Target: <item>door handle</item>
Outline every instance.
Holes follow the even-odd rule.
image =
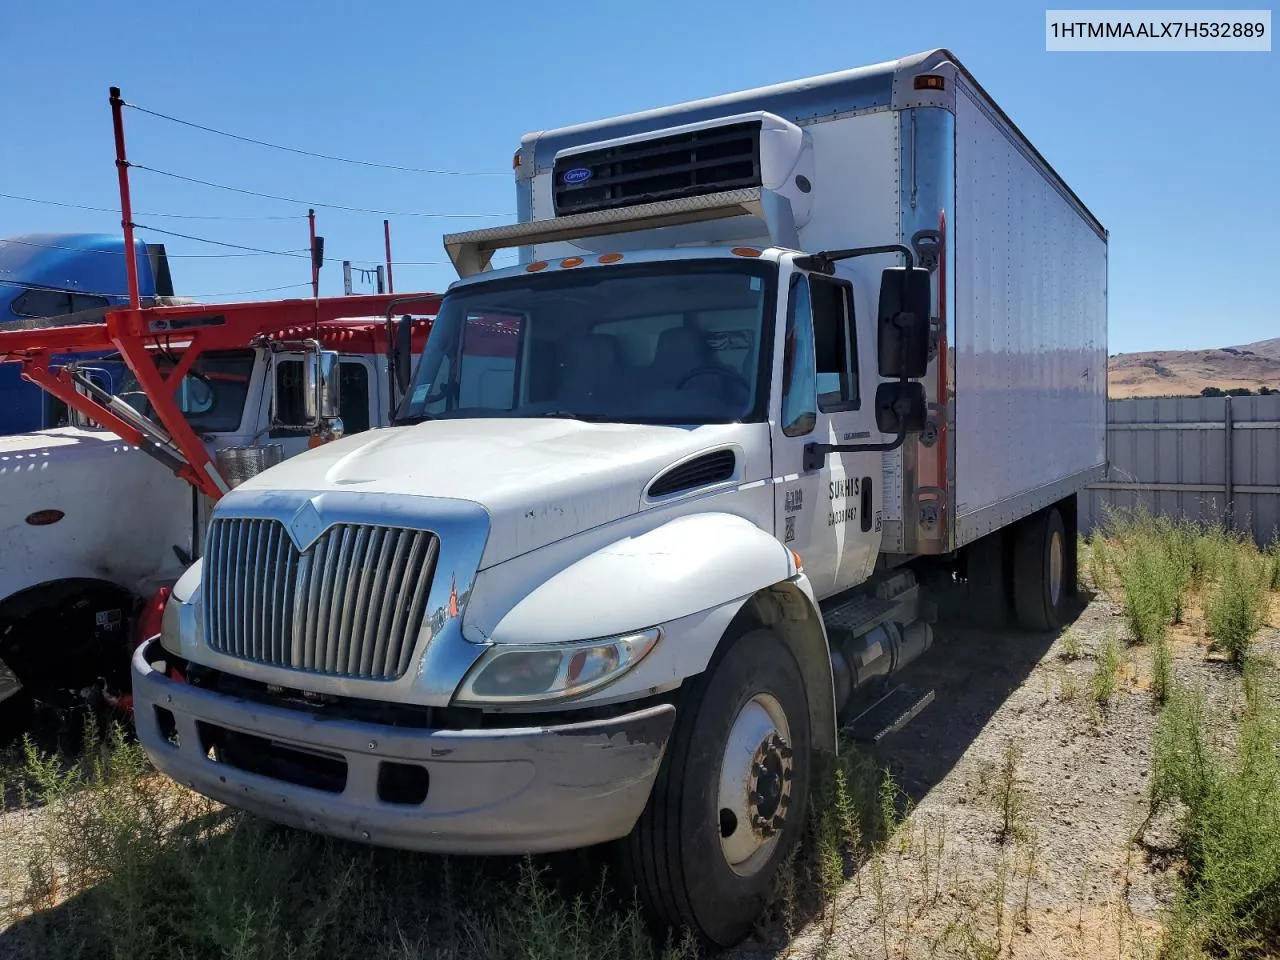
[[[869,476],[864,476],[861,481],[861,499],[860,508],[861,528],[862,532],[870,532],[872,525],[872,507],[873,503],[872,492],[873,479]]]

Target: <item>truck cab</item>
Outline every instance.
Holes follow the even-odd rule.
[[[127,303],[124,262],[124,243],[119,236],[71,233],[39,233],[0,238],[0,330],[35,326],[56,317],[101,315],[107,308]],[[68,424],[67,406],[35,385],[23,381],[16,366],[0,365],[0,437]],[[164,245],[135,241],[135,254],[140,293],[147,302],[173,302],[174,293]],[[95,365],[83,356],[79,358],[86,374],[112,393],[121,389],[126,366],[118,360],[103,355]],[[72,358],[59,355],[55,365]]]
[[[155,400],[134,369],[118,357],[111,361],[112,375],[105,379],[99,350],[51,354],[82,406],[61,405],[64,425],[0,438],[0,528],[7,530],[6,549],[0,556],[0,738],[19,734],[30,727],[33,711],[54,727],[79,731],[81,710],[127,700],[135,614],[158,590],[170,588],[202,549],[205,527],[219,487],[203,491],[175,472],[183,455],[157,412]],[[270,464],[302,452],[333,435],[356,435],[389,421],[391,395],[381,319],[357,316],[296,330],[272,331],[262,337],[248,327],[236,346],[200,351],[190,363],[181,337],[159,348],[148,337],[145,361],[166,379],[179,367],[186,371],[171,385],[176,411],[214,467],[222,489],[232,489]],[[318,409],[308,393],[321,360],[326,363],[328,409]],[[26,330],[20,357],[45,338],[62,344],[65,328]],[[141,430],[131,443],[99,422],[111,412]],[[407,337],[407,346],[421,350],[429,325],[420,321]],[[5,363],[0,372],[17,373],[18,363]],[[0,333],[0,355],[13,348]],[[219,308],[224,318],[244,306]]]

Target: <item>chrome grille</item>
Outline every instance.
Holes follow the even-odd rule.
[[[236,657],[297,670],[379,680],[397,679],[406,672],[424,614],[438,550],[437,537],[428,531],[355,524],[333,525],[305,551],[298,552],[281,522],[268,519],[216,518],[210,525],[203,573],[206,638],[212,649]]]

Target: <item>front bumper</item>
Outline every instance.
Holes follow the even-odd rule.
[[[578,848],[626,836],[644,808],[674,721],[675,707],[664,703],[615,718],[560,726],[451,731],[400,727],[319,717],[205,690],[166,677],[149,662],[167,657],[155,640],[141,645],[134,655],[132,668],[136,731],[154,765],[166,775],[212,798],[281,823],[345,839],[404,849],[458,854],[521,854]],[[324,756],[320,762],[330,774],[322,787],[252,771],[231,756],[221,761],[211,758],[209,744],[227,736],[260,738],[264,748],[296,757]],[[387,802],[380,793],[388,770],[400,771],[425,769],[425,797],[419,802]]]

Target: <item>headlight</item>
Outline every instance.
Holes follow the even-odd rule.
[[[660,640],[661,629],[657,627],[620,636],[572,643],[529,645],[504,644],[491,647],[472,668],[454,699],[459,704],[495,704],[530,703],[582,695],[615,681],[642,660]]]

